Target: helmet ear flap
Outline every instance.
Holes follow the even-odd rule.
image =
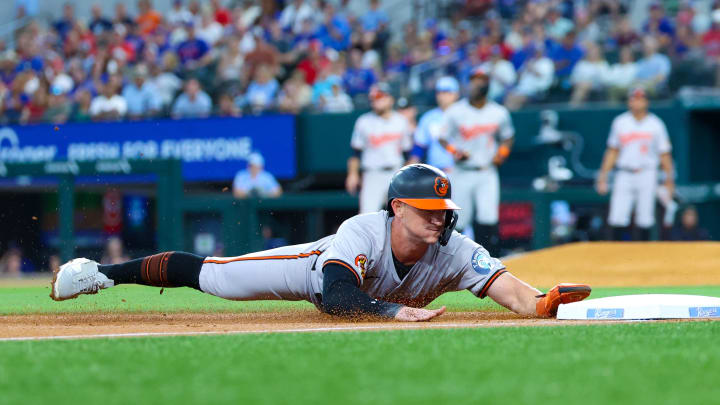
[[[446,246],[448,242],[457,223],[458,217],[457,212],[449,210],[446,214],[446,219],[444,229],[440,236],[439,240],[440,246]]]

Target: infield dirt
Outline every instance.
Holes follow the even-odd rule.
[[[450,312],[428,323],[406,323],[371,320],[345,320],[323,314],[312,309],[277,312],[138,314],[134,313],[106,313],[8,316],[1,317],[0,339],[18,338],[143,336],[159,336],[193,334],[335,331],[354,331],[388,329],[571,325],[587,323],[582,321],[562,321],[542,319],[529,319],[507,312]],[[631,286],[636,287],[671,286],[720,285],[720,242],[686,243],[623,243],[601,242],[597,243],[575,243],[543,250],[504,260],[511,272],[532,285],[548,287],[560,282],[580,282],[603,287]]]

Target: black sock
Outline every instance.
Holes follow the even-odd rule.
[[[649,241],[650,239],[651,228],[646,228],[638,227],[636,231],[637,233],[635,240],[644,241]]]
[[[199,281],[199,274],[205,257],[183,252],[165,252],[115,265],[99,265],[99,271],[118,284],[136,284],[165,287],[179,287],[186,286],[200,290]]]
[[[625,234],[628,228],[626,227],[612,227],[612,239],[615,241],[623,241],[625,238]]]

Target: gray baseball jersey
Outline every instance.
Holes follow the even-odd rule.
[[[294,300],[306,300],[321,308],[323,276],[322,268],[325,263],[335,263],[345,267],[354,274],[362,291],[374,298],[417,307],[423,307],[445,292],[467,290],[481,298],[485,296],[490,285],[504,272],[505,267],[497,258],[492,258],[484,248],[468,238],[454,231],[447,246],[431,245],[425,254],[402,280],[398,277],[393,261],[390,240],[390,230],[393,219],[386,210],[373,213],[354,216],[343,223],[337,233],[311,243],[290,246],[238,257],[221,258],[211,257],[206,258],[200,274],[200,286],[202,291],[228,299],[241,300],[275,299]]]
[[[485,168],[490,166],[493,158],[496,154],[499,143],[514,136],[514,128],[508,110],[504,107],[492,101],[487,101],[485,105],[479,109],[470,105],[467,99],[463,99],[452,105],[444,114],[444,120],[439,138],[447,141],[459,150],[470,153],[469,159],[457,163],[458,168],[466,167]]]
[[[616,117],[613,121],[607,143],[608,146],[619,150],[616,166],[623,169],[633,170],[642,169],[654,169],[658,167],[660,155],[671,151],[671,146],[665,124],[655,114],[649,113],[639,122],[629,111]]]
[[[412,131],[406,118],[397,112],[393,111],[388,119],[383,118],[372,112],[365,113],[358,118],[355,124],[351,140],[351,148],[363,151],[360,158],[362,170],[375,170],[385,168],[399,168],[404,164],[403,152],[412,149]]]

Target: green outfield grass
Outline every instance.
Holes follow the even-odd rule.
[[[517,404],[581,403],[586,404],[717,404],[720,393],[716,372],[720,369],[720,352],[717,348],[720,322],[690,322],[672,323],[640,322],[629,324],[603,324],[583,326],[316,333],[108,339],[50,341],[0,342],[0,404],[183,404],[187,403],[278,404],[458,404],[462,403]],[[245,303],[226,301],[188,289],[167,289],[162,296],[157,289],[123,285],[95,295],[56,304],[47,297],[48,288],[0,288],[0,314],[112,311],[248,311],[311,308],[310,304],[281,302]],[[720,296],[720,286],[710,287],[624,288],[596,288],[592,297],[639,293],[684,293]],[[439,298],[432,306],[446,305],[454,311],[499,309],[488,300],[479,300],[468,293],[452,293]]]
[[[120,312],[213,312],[260,311],[273,311],[304,308],[314,308],[312,304],[305,302],[270,301],[250,302],[237,302],[225,300],[205,294],[189,288],[165,289],[161,296],[159,288],[123,285],[102,291],[98,294],[81,296],[77,299],[54,303],[49,297],[49,287],[0,288],[0,315],[44,313],[97,312],[111,311]],[[661,293],[694,294],[720,297],[720,286],[703,286],[697,287],[616,288],[595,288],[590,298],[640,293]],[[502,310],[503,308],[488,299],[479,300],[468,292],[447,293],[432,303],[431,307],[447,306],[450,311]]]
[[[46,403],[57,404],[183,404],[187,403],[280,404],[453,404],[470,403],[493,404],[716,404],[720,395],[716,372],[720,369],[720,352],[715,344],[720,333],[720,322],[691,322],[687,323],[648,323],[561,327],[503,328],[345,333],[278,334],[0,343],[0,402],[10,404]]]

